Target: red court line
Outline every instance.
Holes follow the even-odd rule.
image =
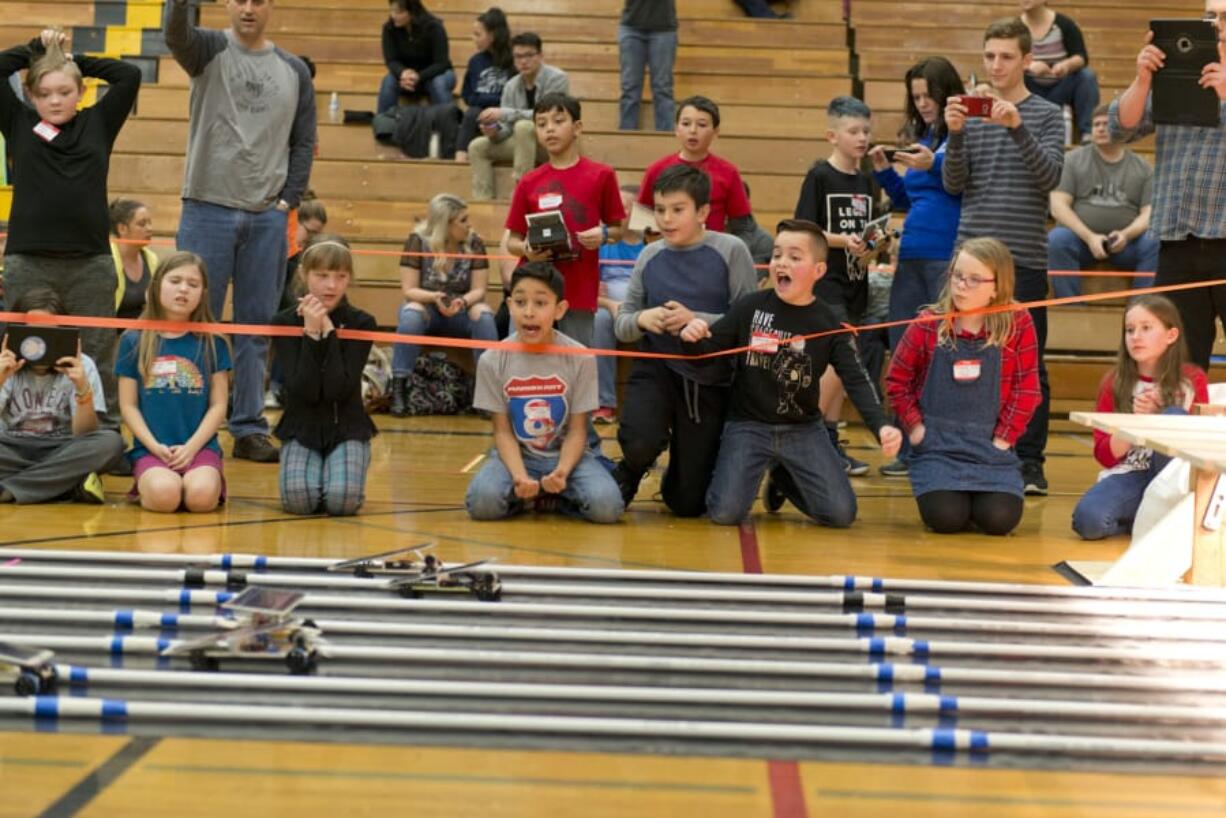
[[[809,818],[798,762],[793,760],[767,760],[767,772],[774,818]],[[754,523],[751,519],[741,523],[738,529],[743,570],[747,574],[763,574],[761,556]]]

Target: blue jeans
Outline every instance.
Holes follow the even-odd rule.
[[[597,523],[616,523],[624,510],[624,503],[616,482],[608,470],[598,462],[591,450],[585,453],[568,478],[566,487],[561,494],[563,512]],[[483,466],[468,486],[465,501],[469,516],[475,520],[498,520],[517,514],[524,509],[525,503],[515,496],[513,479],[495,449],[491,449]],[[558,456],[527,453],[521,449],[524,465],[530,477],[538,480],[556,469]]]
[[[616,381],[618,358],[613,356],[597,356],[599,403],[601,407],[617,407]],[[617,348],[617,342],[614,332],[615,316],[602,307],[597,310],[594,321],[592,348],[612,350]],[[604,282],[608,298],[619,302],[624,301],[629,282],[629,278],[618,278]]]
[[[449,69],[426,82],[425,90],[431,104],[444,104],[452,101],[453,93],[456,83],[456,76],[453,70]],[[389,73],[383,77],[377,99],[377,112],[382,112],[397,105],[401,96],[414,96],[402,90],[399,85],[399,78]]]
[[[1072,526],[1075,532],[1084,539],[1095,540],[1131,532],[1134,519],[1146,489],[1151,482],[1172,459],[1153,451],[1149,468],[1145,470],[1110,475],[1100,480],[1085,493],[1076,506],[1072,515]],[[1162,414],[1187,415],[1187,411],[1180,407],[1167,407]]]
[[[671,131],[674,127],[674,113],[673,72],[678,40],[677,31],[646,31],[620,25],[618,31],[621,93],[619,107],[619,129],[636,131],[639,127],[639,112],[643,87],[644,68],[648,66],[650,71],[655,131]]]
[[[776,14],[771,8],[766,0],[735,0],[736,4],[742,8],[747,16],[761,18],[777,18]]]
[[[436,335],[455,338],[469,338],[494,342],[498,340],[493,313],[486,310],[477,322],[472,321],[466,309],[450,317],[443,317],[435,305],[424,305],[424,311],[412,308],[406,302],[400,309],[397,332],[401,334],[418,335]],[[394,344],[392,365],[393,376],[407,376],[412,373],[422,347],[412,344]],[[473,349],[474,362],[479,359],[484,350]]]
[[[1085,67],[1062,78],[1055,84],[1045,86],[1038,83],[1028,74],[1024,78],[1028,90],[1059,106],[1070,104],[1073,108],[1076,126],[1083,135],[1083,142],[1088,142],[1094,110],[1100,103],[1100,92],[1097,76],[1091,68]]]
[[[736,525],[748,518],[763,475],[777,464],[786,470],[792,481],[778,484],[787,498],[808,517],[821,524],[834,527],[849,527],[856,518],[857,502],[842,461],[833,446],[823,420],[819,420],[797,424],[769,424],[753,421],[727,421],[724,427],[717,462],[706,497],[707,511],[712,522],[723,525]]]
[[[940,295],[950,264],[949,259],[902,259],[898,263],[889,294],[888,322],[915,318],[921,307],[935,303]],[[895,350],[907,327],[902,325],[888,329],[891,350]]]
[[[189,199],[184,199],[176,242],[180,249],[196,253],[204,259],[207,269],[210,306],[215,317],[220,318],[226,299],[227,290],[233,282],[233,321],[240,324],[268,324],[279,307],[286,272],[287,242],[286,214],[273,208],[257,213]],[[228,426],[235,439],[254,434],[267,434],[269,427],[263,415],[264,378],[269,345],[268,336],[237,335],[232,338],[234,366],[231,409]]]
[[[1061,225],[1049,232],[1048,241],[1049,269],[1054,270],[1084,270],[1095,264],[1095,259],[1088,246],[1071,230]],[[1151,234],[1147,232],[1127,244],[1122,251],[1110,255],[1109,259],[1113,266],[1118,269],[1153,273],[1157,270],[1160,242]],[[1073,276],[1052,276],[1051,281],[1052,290],[1057,297],[1072,297],[1082,294],[1082,278]],[[1153,276],[1135,278],[1130,288],[1145,288],[1153,285]]]

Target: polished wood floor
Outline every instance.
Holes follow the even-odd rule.
[[[133,737],[0,733],[0,816],[66,815],[101,816],[314,816],[411,814],[418,816],[676,816],[699,810],[710,816],[1158,816],[1226,814],[1226,781],[1202,778],[823,763],[786,764],[756,760],[167,738],[146,747]],[[668,516],[651,500],[637,502],[620,526],[598,527],[551,517],[528,517],[501,523],[474,523],[462,512],[463,489],[488,444],[487,425],[476,417],[395,419],[380,417],[365,512],[352,520],[294,518],[279,510],[275,467],[230,461],[227,466],[230,501],[222,511],[205,515],[156,515],[123,502],[129,481],[107,477],[109,504],[99,507],[64,505],[0,509],[1,542],[62,548],[351,556],[433,539],[446,560],[491,557],[507,562],[586,566],[667,567],[735,571],[743,568],[738,530]],[[1096,473],[1087,436],[1058,431],[1051,438],[1048,466],[1052,495],[1029,500],[1020,531],[1007,538],[933,536],[921,529],[907,482],[872,476],[854,481],[860,497],[860,519],[850,531],[829,531],[807,524],[794,512],[755,518],[762,563],[765,571],[1060,583],[1050,566],[1064,559],[1111,560],[1125,548],[1123,539],[1094,544],[1078,542],[1067,525],[1074,502]],[[852,453],[878,466],[864,429],[851,428]],[[130,763],[115,777],[113,760],[127,753]],[[649,497],[656,487],[652,477],[640,496]]]

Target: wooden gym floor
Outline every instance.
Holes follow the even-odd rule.
[[[311,816],[411,814],[418,816],[673,816],[696,811],[709,816],[799,818],[803,816],[1165,816],[1226,814],[1226,781],[1207,778],[935,767],[497,750],[37,733],[0,733],[0,816]],[[1067,527],[1072,506],[1096,473],[1087,436],[1053,430],[1049,450],[1050,497],[1029,499],[1020,531],[1004,540],[973,535],[938,537],[922,531],[907,483],[875,475],[880,459],[863,428],[850,428],[851,452],[874,465],[872,476],[853,480],[860,498],[860,519],[850,531],[829,531],[803,522],[795,511],[755,517],[756,543],[736,529],[671,518],[657,502],[639,500],[618,526],[600,527],[552,517],[525,518],[499,523],[471,523],[461,507],[464,488],[488,444],[487,423],[475,417],[395,419],[381,415],[364,514],[347,520],[291,517],[278,508],[275,466],[228,461],[229,504],[214,515],[152,515],[124,502],[129,480],[106,477],[109,503],[103,507],[62,505],[0,508],[1,545],[203,553],[225,552],[349,557],[432,539],[447,561],[494,557],[506,562],[583,566],[663,567],[728,571],[750,570],[755,560],[768,572],[1059,583],[1051,565],[1065,559],[1113,560],[1126,546],[1122,539],[1095,544],[1078,542]],[[658,484],[650,476],[639,497],[650,497]]]

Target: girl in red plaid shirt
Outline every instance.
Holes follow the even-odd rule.
[[[888,398],[913,447],[909,473],[923,522],[936,533],[954,533],[973,527],[992,535],[1005,535],[1016,527],[1023,512],[1023,485],[1019,461],[1013,449],[1040,401],[1036,336],[1028,311],[1019,309],[985,313],[977,310],[1014,303],[1014,262],[1008,249],[996,239],[979,238],[966,241],[956,250],[949,277],[938,300],[920,315],[925,319],[908,327],[895,351],[887,377]]]

